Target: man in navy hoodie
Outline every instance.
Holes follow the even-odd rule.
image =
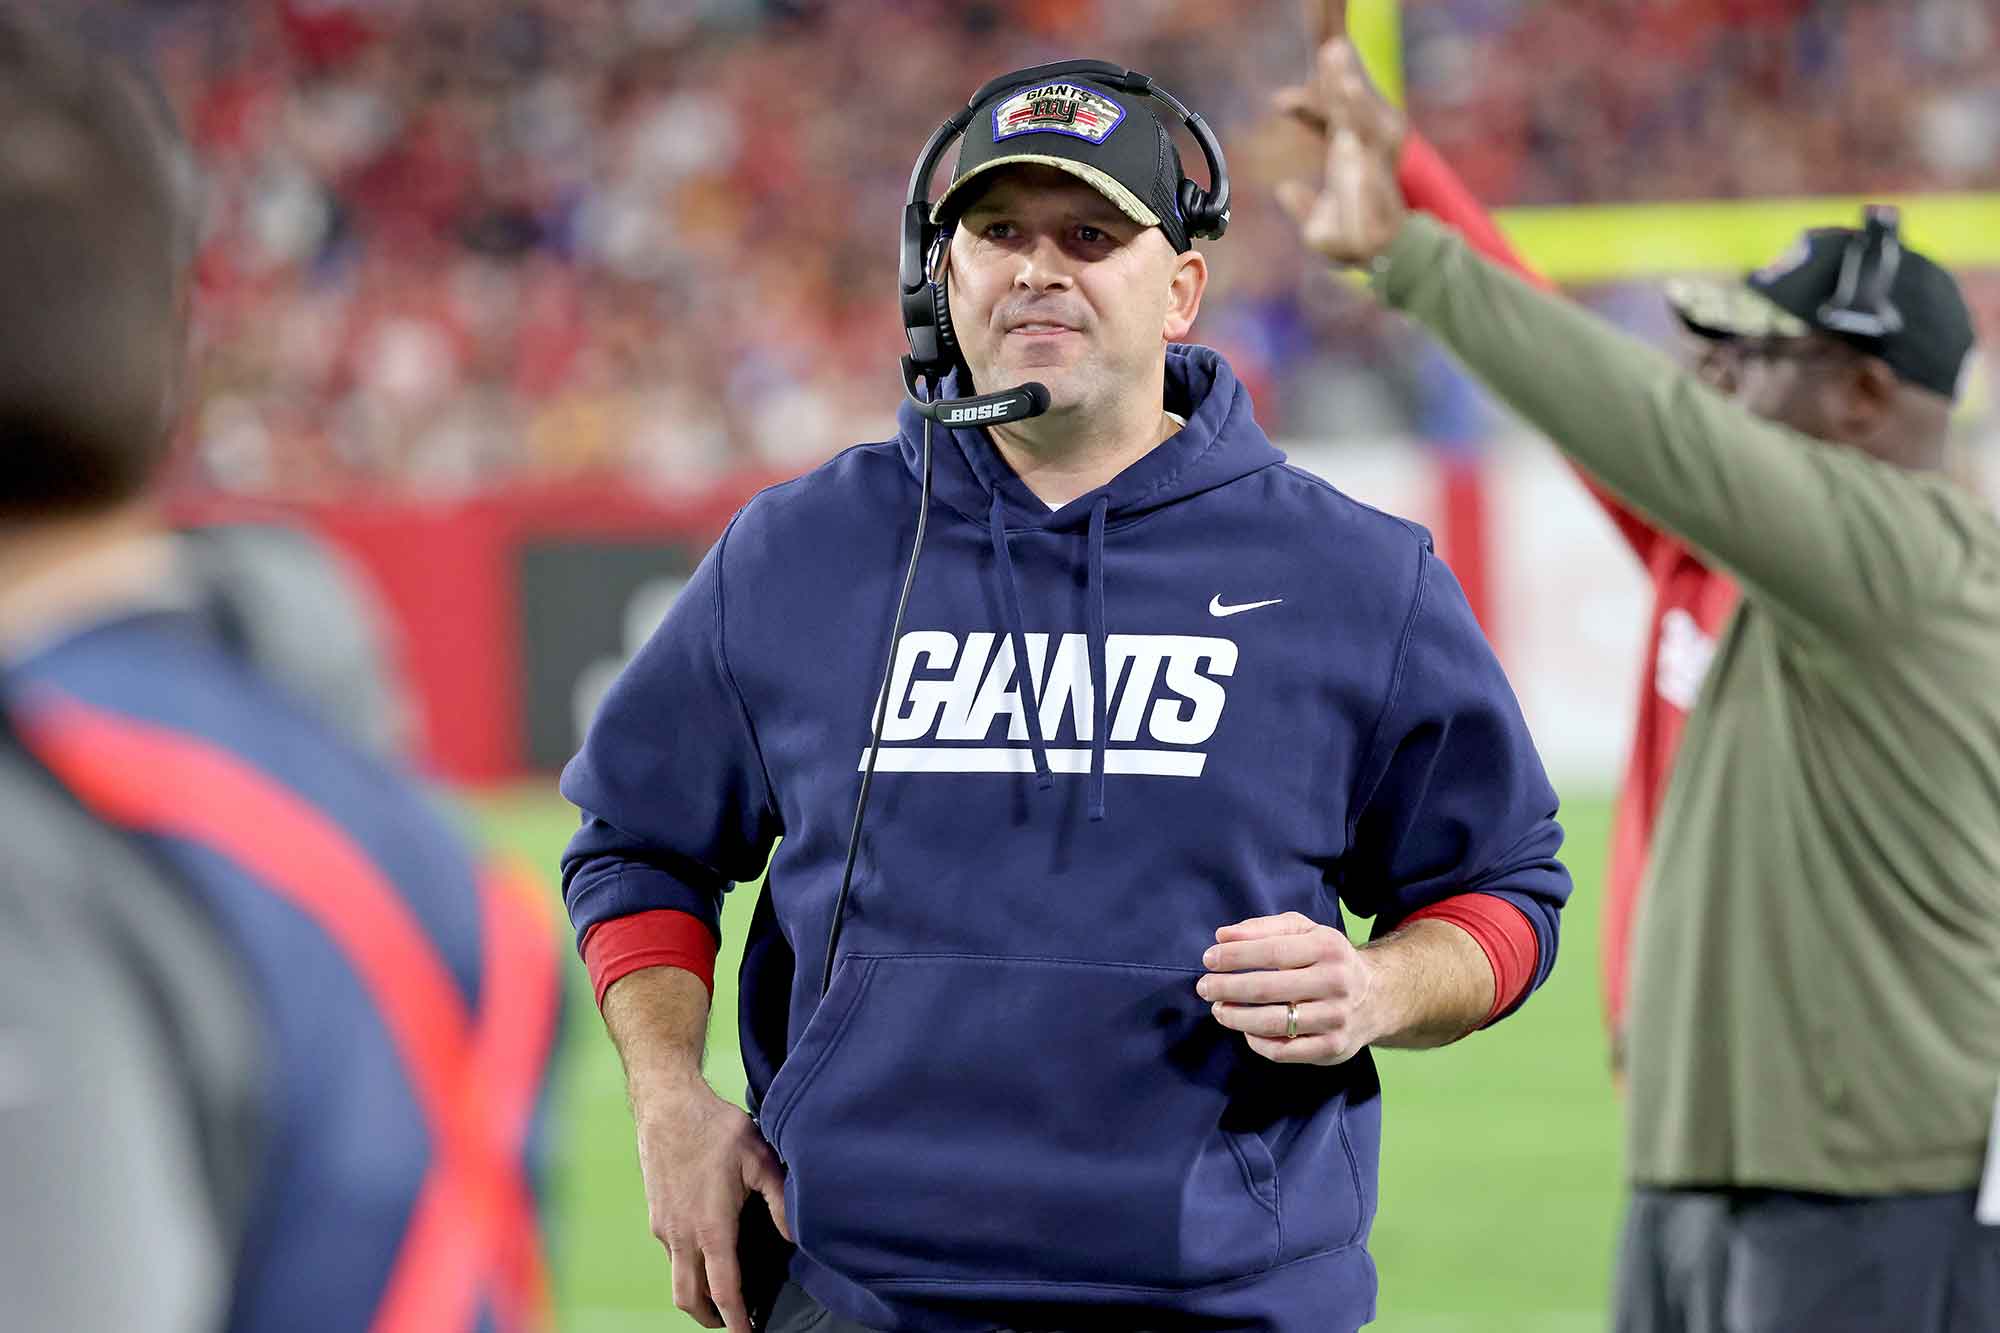
[[[898,439],[854,448],[745,507],[614,688],[562,784],[585,818],[564,859],[566,900],[628,1078],[653,1229],[672,1254],[675,1303],[709,1327],[749,1328],[738,1213],[754,1191],[797,1247],[767,1327],[792,1330],[1206,1328],[1341,1333],[1373,1317],[1376,1278],[1365,1245],[1375,1205],[1381,1102],[1369,1046],[1440,1046],[1509,1014],[1550,971],[1566,893],[1555,798],[1499,665],[1426,533],[1287,465],[1256,424],[1248,394],[1220,356],[1186,343],[1208,274],[1179,207],[1180,159],[1145,99],[1082,79],[999,92],[974,115],[937,216],[949,239],[938,260],[963,361],[945,394],[1045,383],[1047,413],[993,429],[937,429],[929,535],[893,657],[873,795],[826,991],[821,984],[882,664],[917,519],[924,421],[906,406]],[[715,1096],[699,1073],[723,892],[767,868],[741,975],[741,1036],[754,1119]],[[1347,914],[1373,920],[1370,944],[1348,944]]]

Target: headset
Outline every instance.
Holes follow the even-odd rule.
[[[1177,114],[1204,154],[1211,185],[1205,188],[1186,176],[1178,183],[1176,200],[1189,237],[1220,238],[1230,222],[1230,182],[1220,144],[1203,118],[1146,75],[1099,60],[1069,60],[1023,68],[988,81],[929,137],[910,177],[902,222],[899,259],[900,301],[910,353],[902,361],[906,391],[926,418],[948,425],[994,425],[1034,416],[1047,409],[1047,391],[1037,384],[945,402],[936,401],[937,386],[951,369],[962,364],[938,260],[950,228],[932,222],[929,184],[948,147],[966,131],[978,109],[1000,93],[1075,76],[1133,95],[1154,97]],[[917,380],[928,380],[930,393],[919,396]]]
[[[931,134],[911,174],[902,221],[899,263],[900,300],[910,352],[901,359],[906,393],[924,420],[919,508],[911,555],[897,605],[871,721],[870,740],[827,941],[820,990],[822,999],[829,990],[880,745],[897,645],[924,543],[931,495],[932,425],[988,427],[1031,418],[1049,410],[1050,393],[1039,381],[968,397],[940,399],[944,376],[963,364],[950,318],[946,286],[937,264],[950,230],[932,221],[928,185],[947,148],[965,132],[977,111],[997,94],[1075,75],[1132,95],[1151,96],[1173,110],[1199,145],[1208,164],[1209,188],[1183,176],[1175,198],[1189,237],[1221,237],[1230,221],[1230,185],[1222,150],[1206,122],[1148,76],[1099,60],[1071,60],[1022,68],[989,81]]]
[[[1890,297],[1902,258],[1899,211],[1891,205],[1868,205],[1864,211],[1864,226],[1849,237],[1844,250],[1835,292],[1817,313],[1823,327],[1856,337],[1879,338],[1898,332],[1903,326],[1902,316]]]

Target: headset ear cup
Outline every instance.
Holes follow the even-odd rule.
[[[1192,179],[1183,178],[1178,189],[1178,202],[1190,237],[1219,237],[1226,222],[1216,216],[1209,193]]]
[[[948,306],[948,297],[946,284],[940,281],[931,281],[931,285],[940,359],[948,364],[956,361],[959,356],[959,350]]]
[[[1204,192],[1194,180],[1183,177],[1176,193],[1183,220],[1191,236],[1201,234],[1204,217]]]

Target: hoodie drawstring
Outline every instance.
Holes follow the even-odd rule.
[[[1039,717],[1040,707],[1026,646],[1020,597],[1007,540],[1001,496],[995,491],[990,508],[990,533],[993,551],[1001,576],[1003,594],[1002,605],[1008,635],[1013,647],[1027,730],[1030,741],[1038,788],[1047,789],[1054,785]]]
[[[1106,623],[1104,569],[1104,535],[1109,499],[1101,496],[1092,507],[1088,532],[1087,606],[1089,663],[1092,679],[1093,720],[1088,819],[1101,822],[1106,816],[1106,780],[1105,773],[1109,682],[1106,664]]]
[[[1086,606],[1089,667],[1092,699],[1091,760],[1087,798],[1089,820],[1102,821],[1106,816],[1106,757],[1108,722],[1108,686],[1104,562],[1104,537],[1109,500],[1100,496],[1091,509],[1088,532]],[[1054,784],[1040,719],[1040,700],[1026,646],[1020,595],[1006,535],[1002,499],[996,491],[989,510],[989,534],[1002,585],[1002,607],[1008,639],[1012,644],[1038,788],[1047,789]]]

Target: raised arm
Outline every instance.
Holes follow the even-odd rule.
[[[1409,207],[1429,214],[1457,231],[1476,252],[1542,290],[1555,291],[1555,285],[1531,268],[1508,241],[1489,214],[1435,148],[1413,130],[1406,134],[1398,165],[1398,184]],[[1577,476],[1643,564],[1649,563],[1661,537],[1657,529],[1600,485],[1594,477],[1578,468]]]
[[[1407,118],[1384,102],[1388,128],[1401,144],[1396,160],[1396,182],[1409,209],[1426,213],[1458,232],[1477,253],[1543,290],[1555,291],[1554,284],[1533,269],[1514,248],[1483,205],[1438,151],[1407,123]],[[1650,563],[1659,541],[1659,531],[1609,492],[1588,473],[1577,468],[1577,476],[1643,564]],[[1308,130],[1323,137],[1328,127],[1320,99],[1309,86],[1283,88],[1276,96],[1277,108]],[[1320,45],[1344,35],[1344,0],[1327,0],[1309,7]]]
[[[1293,185],[1280,194],[1311,247],[1334,262],[1371,266],[1382,297],[1422,323],[1520,414],[1617,495],[1736,574],[1750,593],[1779,615],[1853,642],[1879,641],[1883,625],[1934,599],[1954,580],[1968,547],[1945,484],[1907,474],[1855,451],[1826,446],[1761,419],[1713,392],[1657,352],[1587,313],[1476,257],[1461,240],[1429,218],[1408,215],[1395,182],[1393,124],[1347,43],[1335,40],[1322,49],[1314,89],[1330,127],[1325,181],[1318,186]]]

